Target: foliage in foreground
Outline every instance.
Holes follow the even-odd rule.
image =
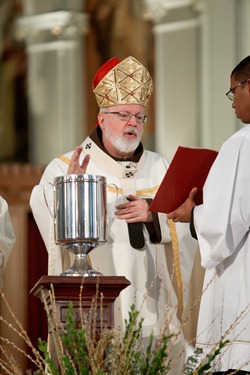
[[[194,355],[189,357],[185,366],[185,375],[207,375],[211,374],[211,368],[213,361],[220,353],[223,348],[228,344],[229,344],[229,340],[224,340],[226,341],[220,341],[217,347],[218,348],[215,348],[213,352],[208,355],[204,360],[199,363],[199,358],[202,354],[202,349],[200,348],[195,349],[194,354]]]
[[[166,375],[172,368],[172,364],[169,343],[173,336],[162,335],[155,344],[153,334],[150,338],[147,348],[143,348],[142,337],[142,327],[143,319],[139,319],[139,313],[133,305],[129,314],[129,319],[125,321],[125,334],[121,335],[117,330],[110,330],[103,327],[99,330],[93,329],[93,318],[96,314],[97,303],[93,300],[93,308],[87,320],[80,308],[81,323],[76,320],[74,308],[71,302],[68,307],[65,327],[61,327],[57,319],[53,289],[50,295],[52,310],[44,297],[43,301],[47,314],[50,329],[52,333],[48,345],[47,341],[38,340],[38,349],[34,347],[20,323],[16,320],[16,328],[0,316],[0,319],[19,335],[32,350],[32,356],[23,353],[38,368],[34,371],[28,371],[28,375],[42,375],[46,374],[59,375],[86,375],[90,374],[97,375]],[[189,357],[182,374],[189,375],[208,375],[214,359],[229,341],[221,341],[211,354],[201,361],[200,358],[201,350],[197,349],[193,356]],[[4,358],[0,358],[0,364],[1,374],[23,375],[23,372],[16,360],[9,347],[20,351],[14,344],[1,337],[0,349]],[[13,317],[13,313],[1,292],[1,295]],[[51,351],[50,344],[53,344],[53,355],[50,355]]]
[[[60,335],[63,345],[63,352],[56,358],[59,358],[58,369],[55,368],[55,362],[50,360],[47,342],[39,340],[39,348],[47,359],[49,373],[54,375],[65,374],[96,374],[100,375],[105,374],[147,374],[149,375],[166,374],[169,368],[168,357],[167,344],[170,337],[165,336],[161,346],[156,350],[153,349],[153,335],[145,352],[143,351],[141,341],[142,318],[137,325],[138,314],[133,305],[129,314],[129,319],[126,323],[125,335],[121,338],[112,330],[103,330],[97,338],[84,327],[78,328],[75,318],[72,303],[68,307],[66,330]]]

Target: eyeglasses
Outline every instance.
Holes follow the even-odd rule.
[[[146,115],[136,115],[129,112],[102,112],[100,113],[107,114],[116,114],[120,120],[125,121],[129,121],[134,115],[136,120],[136,121],[141,124],[142,123],[146,123],[148,118],[148,116]]]
[[[235,92],[234,92],[237,87],[242,85],[246,83],[247,81],[247,79],[243,81],[244,82],[239,83],[227,92],[226,95],[229,99],[229,100],[234,101],[235,97]]]

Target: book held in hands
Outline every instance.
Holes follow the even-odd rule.
[[[192,148],[179,146],[173,158],[158,190],[149,208],[150,211],[165,213],[169,213],[173,211],[183,204],[187,198],[192,188],[197,187],[198,191],[195,197],[196,204],[202,204],[202,190],[208,174],[213,163],[218,153],[218,151],[200,148]]]

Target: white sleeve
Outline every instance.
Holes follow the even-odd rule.
[[[12,250],[16,240],[11,220],[9,213],[7,202],[0,196],[0,287],[2,287],[2,275],[8,259]]]
[[[249,171],[250,149],[250,139],[247,137],[237,136],[231,138],[225,142],[211,169],[204,187],[203,198],[204,203],[194,209],[194,223],[200,247],[201,257],[201,262],[203,267],[210,269],[216,266],[225,259],[232,255],[240,244],[249,231],[250,219],[250,176]]]
[[[47,167],[40,181],[40,183],[33,188],[30,199],[30,204],[34,218],[38,227],[48,252],[49,257],[48,262],[48,274],[53,275],[59,275],[62,271],[62,260],[60,247],[55,244],[54,237],[54,229],[53,206],[53,188],[54,178],[66,174],[67,164],[58,159],[54,159]]]
[[[66,174],[67,165],[58,159],[54,159],[46,168],[42,177],[38,185],[33,188],[30,199],[30,204],[34,218],[36,222],[46,246],[49,251],[50,245],[50,230],[51,222],[53,226],[53,188],[54,178],[58,176]]]

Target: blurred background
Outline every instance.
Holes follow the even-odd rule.
[[[47,273],[47,254],[29,208],[29,196],[34,185],[38,183],[44,168],[50,160],[78,145],[94,129],[97,113],[97,107],[92,90],[92,79],[99,66],[113,56],[122,59],[132,55],[147,67],[154,79],[154,92],[147,110],[149,121],[145,127],[144,142],[145,147],[160,153],[171,161],[178,145],[219,149],[222,142],[241,127],[225,94],[230,85],[230,74],[235,65],[249,53],[250,39],[250,0],[15,0],[0,0],[0,193],[8,202],[17,238],[16,244],[4,274],[4,291],[13,310],[35,342],[38,337],[46,338],[46,323],[41,302],[28,293],[41,276]],[[195,337],[198,308],[199,303],[194,303],[201,290],[203,274],[197,255],[191,286],[189,307],[197,304],[185,329],[188,341]],[[0,335],[6,335],[6,327],[0,325]],[[2,303],[0,313],[6,310]],[[27,362],[21,358],[24,369]]]

